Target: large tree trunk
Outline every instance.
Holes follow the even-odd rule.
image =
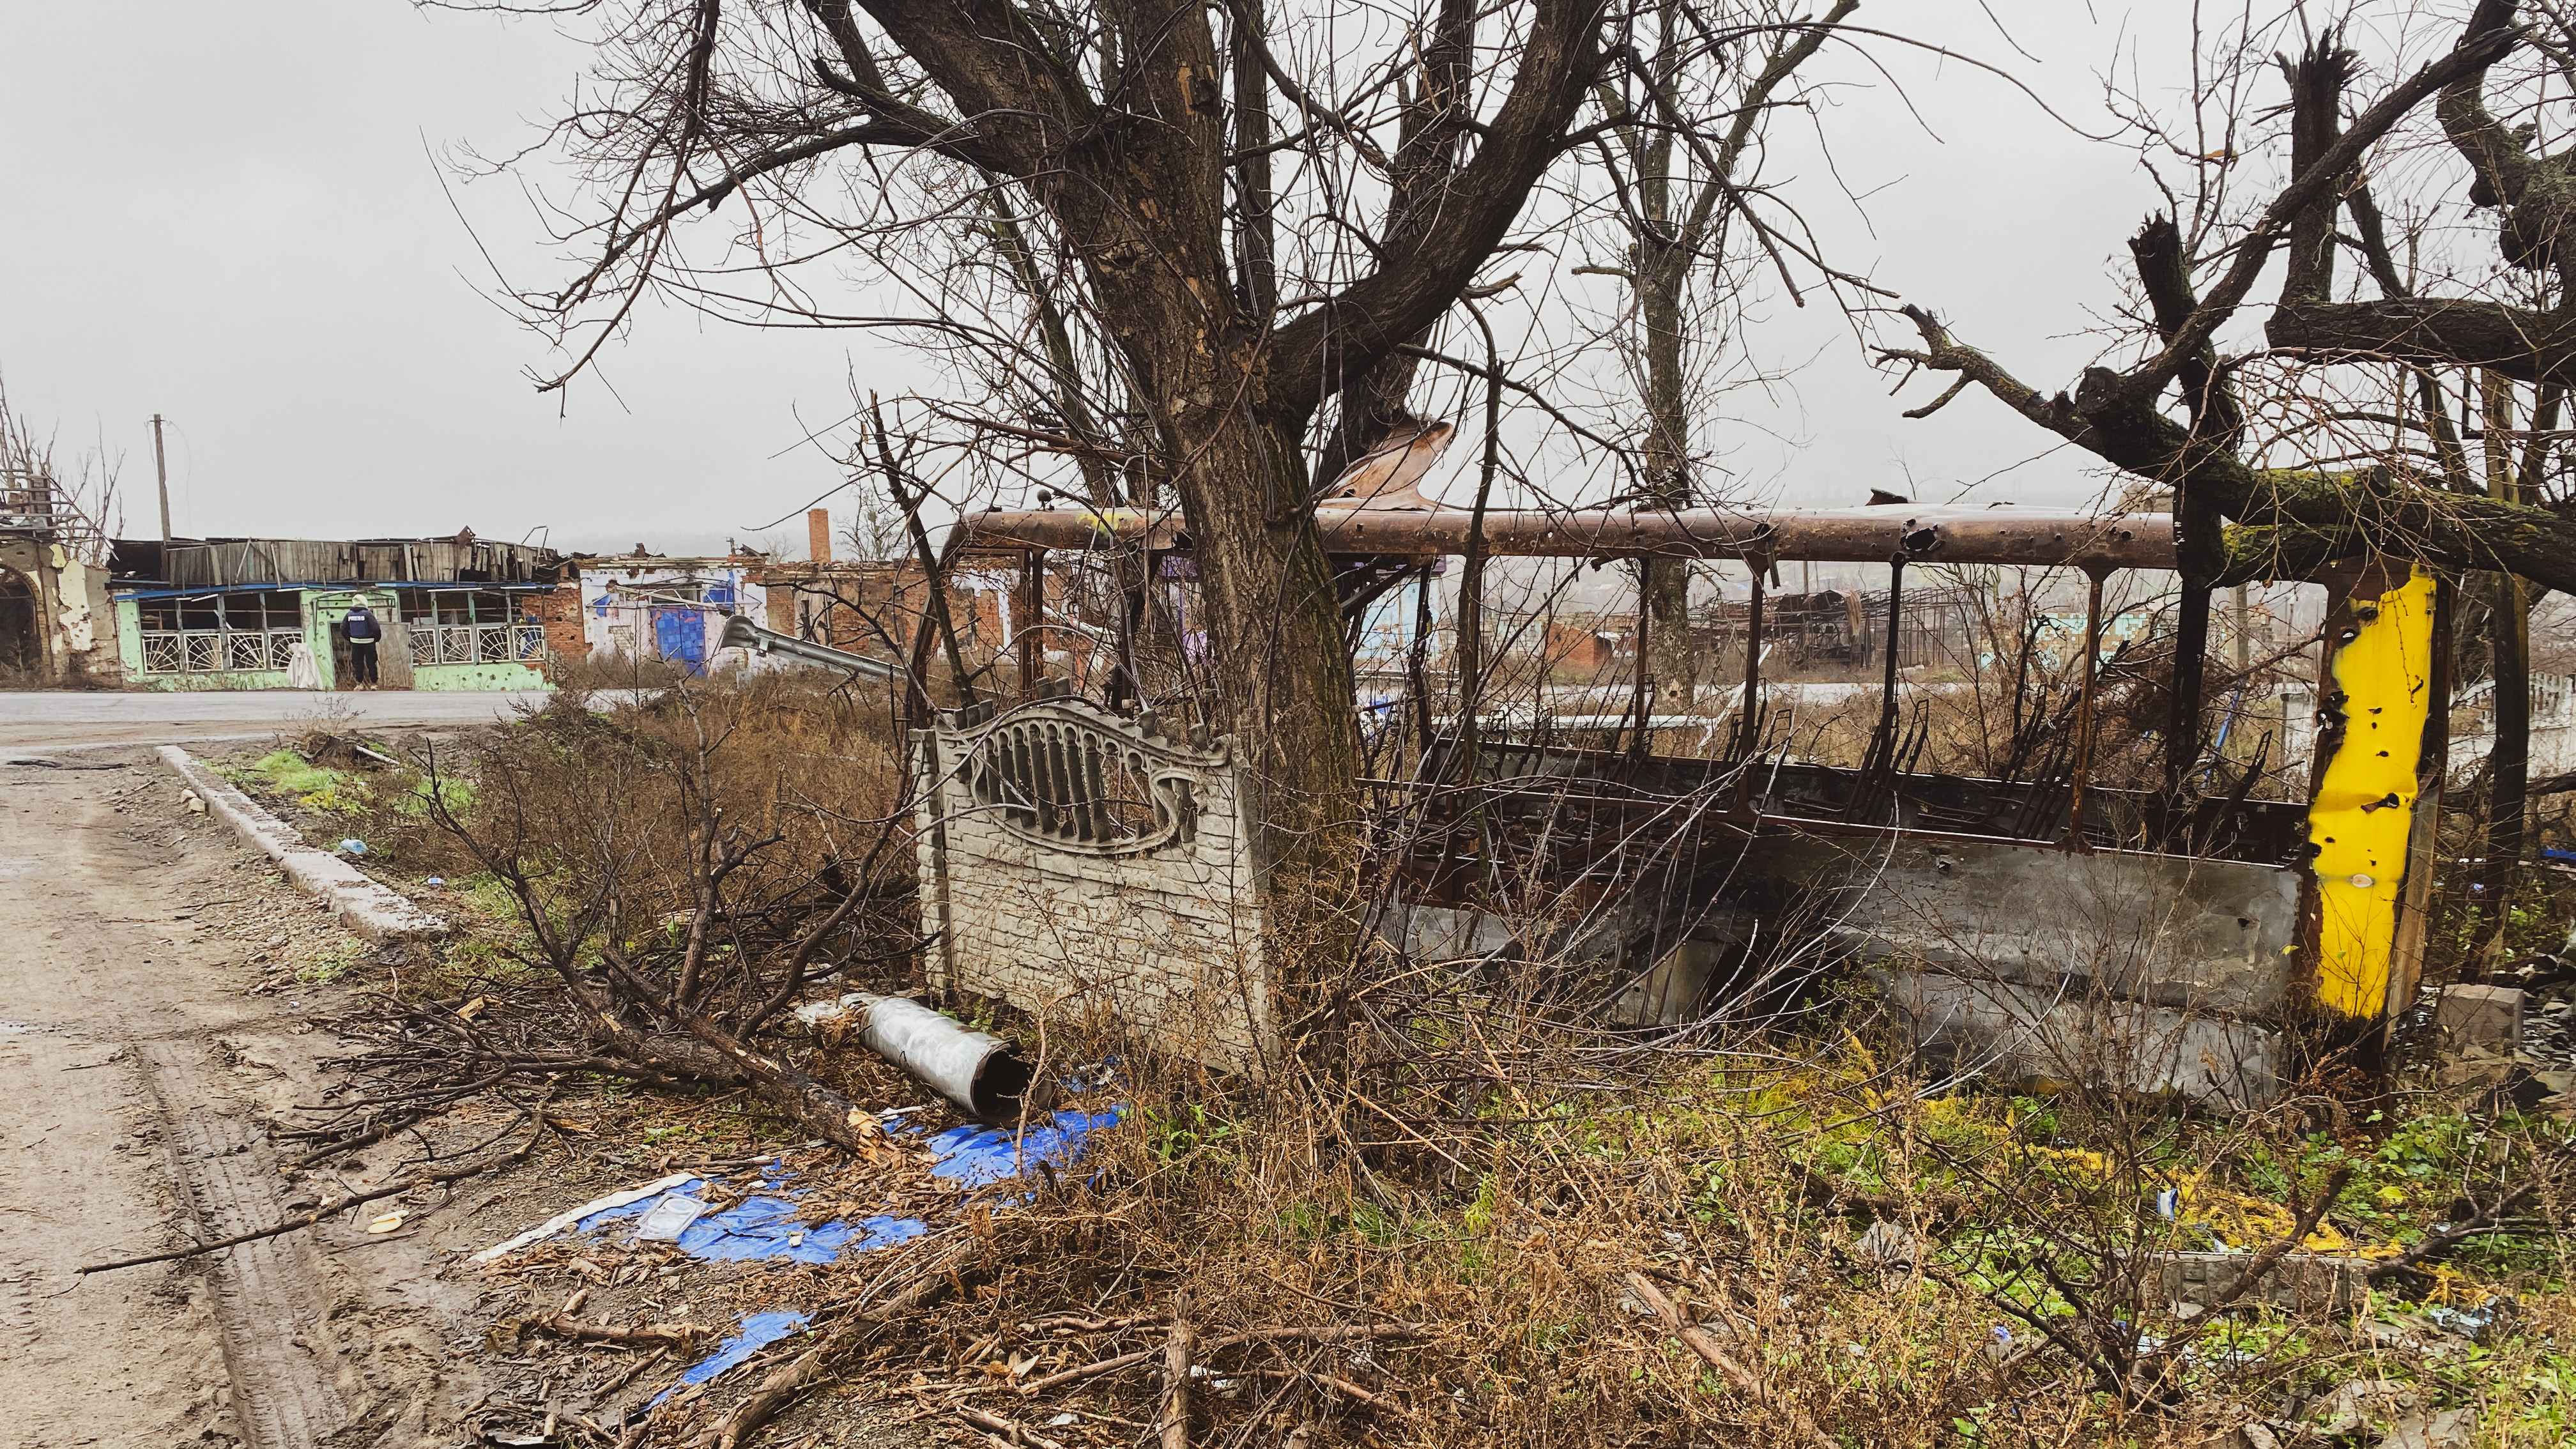
[[[1259,426],[1238,416],[1206,418],[1213,426],[1188,433],[1191,464],[1176,480],[1197,557],[1217,677],[1243,761],[1252,768],[1261,797],[1248,803],[1265,828],[1255,843],[1266,866],[1314,867],[1341,860],[1349,845],[1346,828],[1356,815],[1352,790],[1359,757],[1353,683],[1329,561],[1310,512],[1302,506],[1278,507],[1275,499],[1300,497],[1304,478],[1293,432]]]
[[[1648,436],[1645,453],[1651,504],[1679,509],[1690,504],[1689,456],[1683,345],[1683,302],[1691,254],[1686,248],[1640,239],[1636,277],[1645,334]],[[1648,616],[1647,649],[1638,666],[1651,672],[1656,697],[1686,711],[1694,704],[1699,672],[1698,647],[1691,631],[1688,560],[1652,557],[1643,568],[1644,607]]]
[[[1311,512],[1302,449],[1303,408],[1272,394],[1262,347],[1267,319],[1248,316],[1227,275],[1224,217],[1227,123],[1214,36],[1198,6],[1170,0],[1126,0],[1114,14],[1127,37],[1152,37],[1157,59],[1134,73],[1138,107],[1163,121],[1075,144],[1067,178],[1031,182],[1085,259],[1094,301],[1156,430],[1161,473],[1150,484],[1176,493],[1198,566],[1222,716],[1259,791],[1247,813],[1262,826],[1253,843],[1267,869],[1312,867],[1345,855],[1359,751],[1354,698],[1330,568]]]

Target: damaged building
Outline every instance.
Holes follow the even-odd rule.
[[[807,560],[761,560],[747,576],[761,594],[742,608],[779,634],[888,662],[906,661],[938,641],[923,632],[936,633],[929,577],[917,559],[837,559],[825,509],[810,512]],[[945,612],[970,669],[985,669],[1012,648],[1015,607],[1025,612],[1013,573],[969,564],[950,571],[945,581]]]
[[[353,678],[346,620],[353,608],[366,607],[383,627],[378,653],[382,688],[433,690],[517,690],[546,688],[549,650],[579,636],[579,602],[569,560],[551,549],[479,540],[468,530],[453,538],[340,541],[238,538],[116,542],[112,560],[115,637],[127,679],[154,689],[341,688]]]
[[[115,684],[120,672],[113,641],[107,570],[91,560],[95,531],[46,476],[12,474],[0,479],[0,681],[54,687]]]
[[[709,665],[725,613],[761,614],[765,595],[756,578],[763,561],[759,556],[739,552],[718,556],[669,556],[649,554],[639,545],[631,555],[579,556],[572,563],[581,597],[579,647],[566,652],[590,652],[601,659],[662,660],[702,673]]]

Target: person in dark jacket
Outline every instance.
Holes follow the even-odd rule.
[[[379,680],[378,648],[381,637],[381,626],[369,609],[362,605],[349,609],[344,621],[344,632],[350,647],[353,681],[359,689],[375,689]]]

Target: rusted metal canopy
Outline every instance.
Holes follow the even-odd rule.
[[[1493,556],[1759,558],[1778,561],[1883,562],[1901,554],[1908,562],[2171,570],[2176,560],[2174,519],[2168,514],[2083,514],[2002,506],[1976,509],[1898,505],[1836,510],[1488,510],[1484,518],[1485,550]],[[1316,510],[1331,553],[1425,558],[1465,553],[1474,521],[1471,511],[1453,508],[1327,507]],[[964,519],[972,550],[1075,550],[1145,540],[1150,519],[1141,509],[991,511]],[[1190,544],[1176,514],[1151,518],[1151,547],[1186,552]]]

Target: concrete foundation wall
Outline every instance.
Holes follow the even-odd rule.
[[[991,721],[915,732],[914,743],[921,788],[917,819],[925,930],[939,935],[931,954],[931,986],[943,992],[993,996],[1045,1017],[1108,1015],[1164,1051],[1224,1069],[1260,1073],[1278,1054],[1274,998],[1234,762],[1227,741],[1205,750],[1182,746],[1077,699],[1029,704]],[[1118,764],[1140,789],[1122,793],[1110,776]]]
[[[414,665],[410,670],[410,688],[425,691],[512,691],[543,690],[553,687],[543,669],[537,665],[507,663],[467,665]],[[389,668],[386,672],[388,687],[394,687]]]
[[[2081,1081],[2228,1110],[2269,1105],[2285,1067],[2271,1022],[2298,1004],[2299,873],[2292,867],[2162,854],[2066,851],[2046,845],[1906,839],[1845,840],[1811,837],[1756,845],[1746,867],[1800,883],[1828,938],[1867,968],[1927,1054],[1958,1069],[2041,1084]]]

